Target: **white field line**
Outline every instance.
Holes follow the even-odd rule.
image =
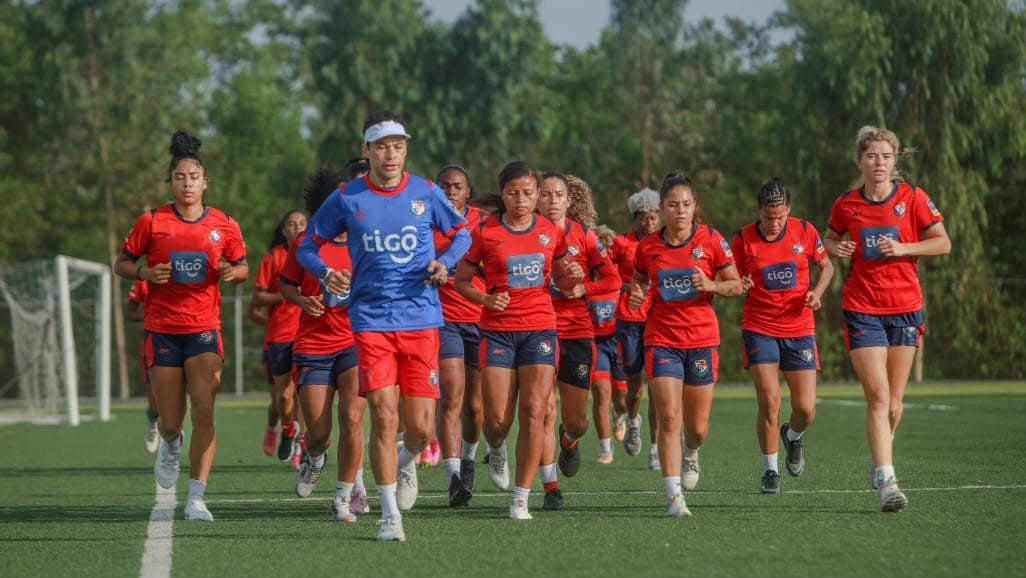
[[[924,409],[932,411],[954,411],[959,409],[955,406],[940,404],[927,404],[907,403],[902,404],[904,409]],[[866,401],[817,398],[817,404],[839,405],[845,407],[858,407],[862,408],[866,407]]]
[[[156,502],[151,513],[147,538],[144,547],[139,578],[169,578],[171,573],[173,546],[173,529],[176,504],[175,488],[165,489],[156,484]]]

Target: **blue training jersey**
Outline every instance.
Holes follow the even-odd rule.
[[[423,329],[442,326],[443,318],[437,289],[427,284],[429,262],[435,258],[451,269],[469,248],[470,238],[465,219],[457,213],[439,188],[423,178],[404,172],[400,184],[393,189],[379,189],[366,177],[347,183],[344,188],[327,199],[309,221],[305,237],[296,252],[299,262],[320,280],[328,268],[318,254],[320,246],[343,233],[347,234],[347,245],[353,266],[349,313],[354,332],[369,331],[387,332]],[[435,257],[433,234],[436,229],[452,240],[449,249]]]

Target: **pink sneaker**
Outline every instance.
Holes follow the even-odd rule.
[[[440,460],[440,447],[439,443],[437,439],[432,439],[428,446],[429,452],[429,462],[430,466],[434,467],[438,465]]]
[[[295,446],[291,460],[293,468],[299,470],[301,462],[301,457],[306,451],[305,437],[300,433],[295,443]]]
[[[263,441],[263,451],[268,456],[274,455],[277,445],[278,430],[277,427],[270,427],[270,426],[265,429],[265,433]]]
[[[415,461],[416,465],[426,468],[426,467],[430,467],[430,445],[428,445],[416,456]]]

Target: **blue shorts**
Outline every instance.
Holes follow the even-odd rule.
[[[767,335],[742,329],[743,351],[743,365],[746,370],[752,365],[771,364],[779,365],[779,369],[784,371],[813,370],[819,370],[818,351],[814,335],[794,338],[777,338]]]
[[[871,347],[911,346],[918,347],[920,337],[924,330],[921,310],[905,314],[891,315],[873,315],[853,312],[845,310],[843,316],[845,325],[844,330],[845,343],[848,350]]]
[[[641,375],[645,362],[645,351],[643,337],[646,323],[616,320],[616,337],[623,369],[626,375]]]
[[[479,359],[481,368],[496,367],[511,369],[528,365],[550,365],[555,367],[559,346],[555,329],[536,331],[516,331],[506,332],[482,330]]]
[[[288,375],[292,372],[293,358],[293,342],[285,342],[283,343],[268,343],[263,351],[263,356],[265,375],[268,384],[274,384],[274,376]]]
[[[337,379],[344,373],[358,366],[355,344],[336,354],[322,354],[318,355],[304,354],[294,354],[295,371],[294,378],[298,387],[309,385],[327,385],[333,387],[337,386]]]
[[[655,346],[646,348],[646,365],[649,379],[668,377],[682,380],[685,385],[699,386],[715,384],[718,376],[718,347],[687,349],[680,349]]]
[[[459,358],[464,360],[465,365],[474,368],[478,367],[479,357],[480,330],[477,323],[460,323],[445,321],[443,326],[439,330],[439,359]]]
[[[557,368],[557,379],[562,382],[578,388],[589,390],[590,386],[595,356],[595,341],[591,338],[576,338],[572,339],[560,340],[559,347],[560,353]]]
[[[596,337],[596,356],[595,363],[593,367],[593,378],[597,380],[604,378],[614,382],[621,382],[625,381],[625,375],[618,349],[618,344],[615,336]]]
[[[144,345],[143,349],[144,367],[184,367],[185,361],[200,354],[207,353],[215,353],[223,359],[223,345],[220,331],[215,329],[191,334],[172,334],[144,331]]]

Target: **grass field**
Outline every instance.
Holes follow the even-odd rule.
[[[215,523],[184,522],[182,508],[188,478],[186,459],[177,489],[171,576],[369,576],[597,577],[685,576],[1026,576],[1026,384],[912,385],[895,449],[898,476],[911,504],[902,514],[881,514],[876,493],[868,489],[865,473],[868,462],[861,392],[852,387],[821,387],[817,419],[805,438],[807,467],[801,478],[784,477],[781,496],[759,495],[760,461],[754,432],[755,402],[749,387],[718,387],[708,443],[702,448],[702,477],[697,491],[686,494],[692,519],[667,520],[660,474],[646,469],[647,446],[639,457],[629,458],[618,445],[613,465],[596,466],[597,444],[592,431],[583,442],[584,464],[576,478],[560,480],[568,503],[565,512],[543,512],[539,482],[531,494],[532,522],[507,520],[509,495],[491,487],[484,465],[478,465],[478,491],[468,509],[450,510],[441,467],[420,471],[420,500],[404,517],[407,543],[376,543],[377,501],[368,469],[372,512],[351,526],[332,522],[329,512],[334,475],[326,475],[311,498],[300,500],[293,495],[294,472],[261,452],[264,400],[221,397],[217,411],[219,449],[206,498]],[[88,422],[79,427],[18,425],[0,427],[0,575],[9,578],[25,576],[140,576],[147,531],[156,496],[151,457],[142,451],[143,418],[140,405],[118,408],[111,423]]]

